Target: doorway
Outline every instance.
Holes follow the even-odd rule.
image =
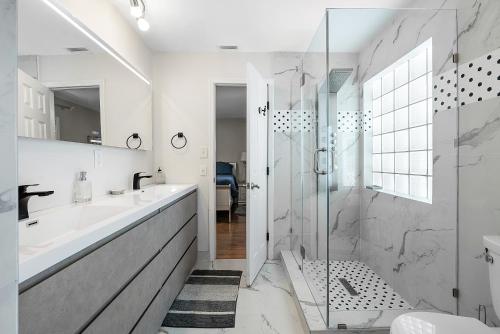
[[[215,108],[216,120],[215,124],[216,170],[215,176],[216,190],[215,208],[216,212],[216,259],[246,259],[246,233],[247,223],[246,200],[247,131],[246,108],[247,104],[246,97],[247,92],[246,85],[221,85],[215,86]]]

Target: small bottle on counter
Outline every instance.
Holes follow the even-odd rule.
[[[166,184],[166,176],[163,170],[159,167],[156,173],[155,178],[156,184]]]
[[[92,185],[91,181],[87,179],[87,172],[83,171],[81,173],[80,171],[78,178],[75,183],[74,192],[74,202],[77,203],[81,203],[88,202],[92,200]]]

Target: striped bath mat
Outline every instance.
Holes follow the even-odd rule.
[[[231,328],[235,326],[235,313],[239,287],[242,271],[222,270],[194,270],[188,279],[185,285],[172,305],[166,317],[163,322],[163,327],[204,328]]]

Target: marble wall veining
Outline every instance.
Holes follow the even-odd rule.
[[[0,264],[1,271],[0,278],[0,333],[17,333],[17,279],[18,274],[17,261],[18,256],[17,249],[17,138],[16,128],[17,120],[16,112],[17,93],[17,13],[15,0],[0,0],[0,9],[0,58],[0,140],[2,144],[0,148],[0,154],[2,161],[0,176]]]
[[[282,250],[296,249],[297,253],[301,240],[299,236],[302,230],[298,224],[301,213],[296,201],[293,206],[292,202],[300,198],[300,188],[296,182],[291,181],[296,178],[299,167],[296,157],[297,151],[292,152],[292,143],[294,139],[299,144],[299,132],[291,130],[297,126],[297,121],[292,122],[292,116],[296,118],[296,113],[300,106],[300,53],[275,53],[272,66],[274,83],[274,105],[271,112],[271,125],[272,129],[270,141],[272,145],[270,152],[271,163],[271,172],[273,179],[274,196],[273,201],[273,234],[272,238],[273,246],[272,254],[274,259],[278,259]]]
[[[484,260],[483,234],[500,234],[499,211],[500,185],[493,176],[500,166],[500,81],[500,2],[493,0],[443,0],[436,5],[435,1],[416,0],[413,7],[449,9],[441,11],[434,10],[400,11],[390,19],[392,23],[377,33],[359,55],[351,85],[358,87],[430,37],[433,41],[433,97],[437,98],[433,104],[433,193],[432,204],[399,197],[365,188],[369,184],[367,175],[371,172],[368,160],[370,128],[354,133],[338,130],[337,148],[351,159],[338,159],[338,176],[346,182],[330,194],[329,256],[334,259],[360,260],[366,263],[417,309],[436,309],[448,313],[477,317],[478,305],[486,305],[488,325],[500,326],[500,321],[493,310],[489,288],[488,267]],[[298,133],[274,133],[275,167],[275,185],[291,196],[275,196],[275,216],[274,223],[275,243],[274,256],[282,249],[298,250],[301,244],[308,245],[311,231],[306,231],[307,240],[303,240],[302,220],[309,224],[301,203],[311,200],[295,182],[300,176],[303,143]],[[289,112],[300,110],[300,85],[291,84],[292,70],[283,81],[278,95],[283,97],[279,109]],[[326,237],[319,235],[317,256],[325,255]],[[339,108],[343,111],[361,111],[359,105]],[[454,65],[450,56],[457,51],[459,55],[459,63]],[[452,289],[458,287],[460,292],[458,300],[452,296]],[[360,89],[354,99],[362,103],[363,93]],[[361,110],[367,125],[371,121],[365,110]]]
[[[410,303],[416,308],[433,309],[449,313],[456,313],[456,301],[452,295],[452,289],[456,287],[457,174],[456,169],[457,150],[454,145],[457,132],[456,102],[452,107],[433,114],[433,199],[431,204],[363,188],[361,198],[361,238],[360,245],[361,261],[365,262]],[[450,55],[455,52],[456,28],[456,12],[452,10],[440,11],[423,10],[409,11],[402,10],[397,12],[389,26],[375,37],[372,42],[360,55],[359,77],[362,83],[386,68],[429,38],[433,39],[433,72],[434,78],[443,72],[454,68]],[[364,160],[370,159],[371,152],[370,145],[371,131],[365,131],[364,136]],[[370,185],[369,176],[365,171],[365,185]]]
[[[459,88],[465,88],[467,93],[473,92],[476,101],[468,100],[469,96],[459,96],[461,102],[466,101],[465,105],[460,107],[459,118],[459,137],[457,141],[459,153],[458,169],[459,173],[458,205],[459,209],[459,267],[458,286],[460,290],[459,313],[466,316],[477,317],[479,305],[486,305],[488,325],[500,327],[500,321],[492,306],[488,273],[488,266],[484,259],[483,235],[500,234],[499,208],[500,188],[499,178],[495,176],[500,168],[500,103],[500,89],[500,37],[500,2],[495,0],[486,0],[470,1],[460,0],[462,7],[458,12],[459,30]],[[478,88],[479,82],[483,82],[485,87],[492,86],[494,94],[486,98]],[[488,70],[479,70],[483,63],[491,67],[493,82],[487,86]],[[484,73],[472,82],[468,82],[474,72],[474,80],[479,72]],[[476,100],[483,96],[482,102]]]

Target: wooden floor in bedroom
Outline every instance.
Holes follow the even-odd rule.
[[[217,212],[217,237],[216,246],[217,244],[216,255],[216,259],[246,259],[246,216],[233,213],[232,214],[230,223],[227,212]]]

